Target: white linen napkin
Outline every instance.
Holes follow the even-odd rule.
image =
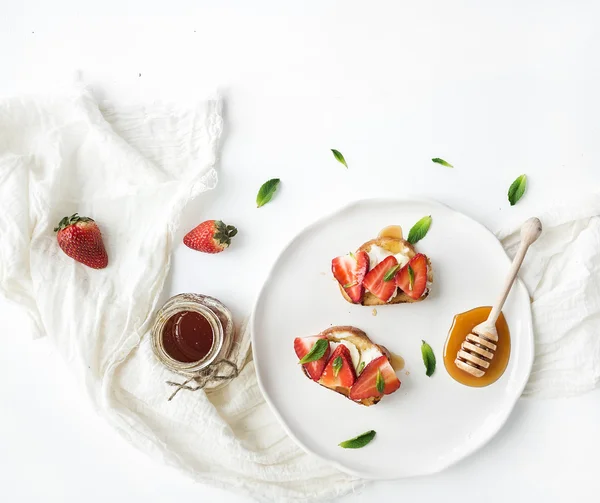
[[[95,407],[130,443],[199,480],[219,487],[238,490],[261,501],[316,501],[342,495],[363,484],[300,450],[283,431],[261,397],[251,360],[244,366],[238,378],[217,392],[181,392],[173,402],[166,402],[166,390],[155,384],[177,379],[154,359],[149,342],[149,330],[170,264],[173,233],[182,207],[192,198],[216,185],[215,161],[222,124],[220,100],[210,100],[184,111],[160,105],[102,110],[87,92],[66,99],[15,99],[0,104],[0,274],[0,293],[24,306],[36,326],[37,336],[48,335],[84,382]],[[592,331],[600,303],[599,276],[600,197],[595,197],[541,217],[546,230],[529,255],[522,275],[532,293],[538,355],[527,394],[545,396],[579,393],[597,385],[600,363],[600,346]],[[72,211],[94,216],[100,223],[110,257],[117,257],[106,270],[92,271],[72,261],[59,250],[52,228],[59,218]],[[501,233],[509,254],[514,251],[515,231]],[[240,346],[248,345],[249,333],[244,329]]]
[[[165,398],[173,391],[162,383],[183,380],[165,369],[153,356],[148,339],[153,317],[170,265],[173,235],[182,208],[192,198],[216,186],[217,178],[214,167],[222,125],[220,99],[210,100],[184,111],[161,105],[124,108],[100,107],[86,91],[69,97],[52,99],[13,99],[0,104],[0,293],[24,306],[36,327],[36,336],[48,335],[85,385],[95,407],[129,442],[198,479],[226,489],[236,489],[263,501],[331,497],[349,491],[354,481],[326,464],[303,453],[276,422],[258,390],[252,363],[247,364],[233,383],[209,395],[203,392],[182,392],[170,403]],[[100,224],[109,257],[109,268],[93,271],[73,261],[58,248],[53,227],[62,216],[75,212],[94,217]],[[248,350],[249,338],[244,330],[240,346]],[[247,355],[239,353],[240,366]]]
[[[531,246],[520,274],[528,289],[532,300],[532,311],[535,340],[535,359],[531,375],[524,392],[525,396],[555,397],[576,395],[596,388],[600,379],[600,194],[592,194],[570,202],[554,205],[551,210],[540,216],[543,226],[542,236]],[[510,257],[514,257],[519,241],[519,229],[502,230],[497,234]]]

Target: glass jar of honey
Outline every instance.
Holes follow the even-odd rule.
[[[234,327],[231,313],[227,307],[215,298],[197,294],[180,294],[171,298],[157,314],[151,333],[153,351],[158,359],[168,368],[173,371],[186,376],[193,376],[215,362],[227,357],[230,351],[234,334]]]

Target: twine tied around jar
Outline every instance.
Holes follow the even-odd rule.
[[[167,400],[170,401],[183,389],[190,391],[198,391],[208,386],[210,390],[218,388],[211,383],[220,382],[224,384],[238,377],[243,362],[236,364],[240,344],[234,345],[235,330],[231,313],[228,308],[217,299],[204,295],[187,293],[177,295],[169,299],[157,314],[151,332],[151,339],[152,349],[157,359],[171,371],[183,376],[184,382],[165,381],[167,385],[177,387]],[[213,343],[209,352],[202,360],[190,362],[175,360],[165,349],[163,337],[163,332],[168,321],[178,313],[191,311],[198,313],[206,319],[211,326],[213,337]]]
[[[231,361],[226,359],[222,359],[213,363],[199,371],[185,381],[181,383],[170,381],[166,381],[166,385],[178,387],[167,400],[170,401],[183,389],[190,391],[197,391],[202,389],[211,381],[228,381],[238,377],[239,373],[238,365]],[[195,386],[188,385],[193,381],[197,382]],[[222,370],[229,373],[218,374]]]

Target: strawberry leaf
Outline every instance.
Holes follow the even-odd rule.
[[[377,390],[381,395],[384,391],[385,385],[385,382],[382,375],[380,368],[377,373],[376,380],[376,388]]]
[[[353,438],[340,443],[339,446],[343,448],[349,448],[354,449],[361,448],[365,446],[373,440],[376,434],[375,430],[371,430]]]
[[[355,281],[356,282],[353,282],[343,285],[344,290],[345,289],[350,288],[357,285],[359,283]]]
[[[422,344],[421,349],[423,361],[426,369],[426,374],[429,378],[434,373],[436,366],[436,359],[432,349],[430,345],[423,340],[422,339]]]
[[[509,188],[508,193],[508,199],[512,207],[521,199],[525,192],[527,185],[527,176],[524,174],[516,178]]]
[[[337,150],[333,149],[331,149],[332,152],[336,160],[346,167],[347,169],[348,167],[348,166],[343,155]]]
[[[63,229],[79,222],[94,222],[94,220],[88,217],[80,217],[77,212],[72,215],[63,217],[56,228],[54,228],[54,232],[57,232]]]
[[[271,179],[264,183],[260,188],[258,192],[256,200],[257,205],[258,209],[270,201],[275,193],[280,182],[280,179],[276,178],[275,179]]]
[[[333,364],[333,371],[334,377],[337,377],[342,367],[343,361],[340,355],[334,359]]]
[[[222,221],[217,220],[214,224],[215,226],[215,233],[213,237],[214,239],[224,246],[229,246],[231,242],[231,237],[234,237],[237,233],[237,229],[233,226],[224,224]]]
[[[302,364],[308,363],[319,360],[325,353],[329,345],[328,340],[324,339],[319,339],[312,347],[310,351],[298,362]]]
[[[397,265],[391,268],[384,276],[383,280],[386,282],[391,281],[395,276],[400,267],[399,263]]]
[[[424,238],[428,231],[431,225],[432,221],[432,216],[425,216],[416,223],[413,226],[410,230],[407,240],[409,243],[414,244]]]
[[[434,158],[431,160],[435,163],[437,163],[446,167],[452,168],[455,167],[446,161],[440,158]]]

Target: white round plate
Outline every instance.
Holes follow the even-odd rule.
[[[443,362],[443,348],[454,315],[482,305],[491,305],[500,291],[509,266],[509,260],[497,239],[485,227],[468,217],[436,202],[425,200],[387,200],[376,199],[356,202],[318,221],[303,231],[285,248],[276,261],[258,297],[252,317],[252,342],[258,382],[267,401],[291,437],[306,451],[334,464],[343,471],[360,477],[386,479],[430,474],[441,470],[474,452],[492,438],[504,424],[527,381],[533,361],[533,337],[529,295],[521,281],[515,284],[504,308],[512,338],[512,352],[506,372],[496,383],[484,388],[470,388],[455,382],[446,372]],[[415,247],[432,259],[434,282],[431,295],[421,303],[379,306],[375,317],[372,308],[348,304],[342,297],[330,270],[332,258],[354,250],[373,237],[386,225],[400,224],[406,232],[424,215],[432,215],[433,223],[428,235]],[[371,407],[362,406],[306,378],[298,365],[293,346],[294,338],[314,335],[332,325],[353,325],[365,331],[371,339],[405,358],[406,368],[397,373],[403,385],[398,391]],[[375,440],[362,449],[342,449],[339,443],[371,429],[377,432]],[[437,358],[437,369],[431,378],[426,376],[420,348],[422,338],[430,344]]]

